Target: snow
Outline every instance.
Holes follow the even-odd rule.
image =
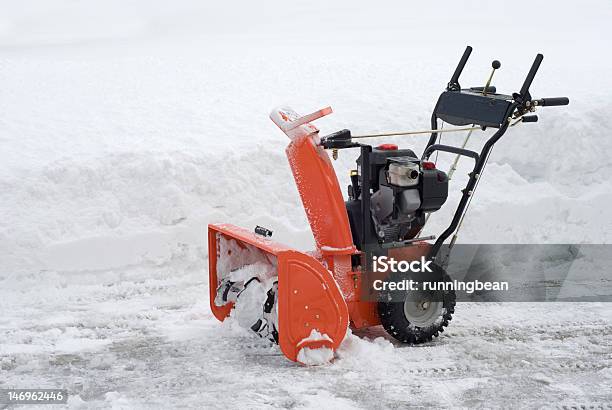
[[[266,254],[258,248],[249,244],[242,242],[238,243],[236,240],[227,238],[222,235],[217,234],[217,242],[219,250],[217,261],[217,270],[218,280],[227,278],[235,282],[239,281],[246,282],[254,276],[263,281],[269,279],[271,274],[275,272],[276,259],[271,255]]]
[[[284,153],[288,139],[267,117],[271,108],[286,103],[303,115],[330,104],[335,113],[315,122],[323,135],[347,127],[355,134],[428,128],[430,112],[466,44],[475,48],[460,82],[465,86],[484,84],[492,58],[503,63],[492,82],[501,90],[517,91],[537,51],[546,56],[532,88],[535,97],[570,96],[571,106],[539,110],[540,122],[514,127],[495,149],[464,224],[460,241],[476,243],[611,243],[612,228],[612,141],[605,130],[612,111],[612,59],[607,54],[612,8],[608,2],[537,2],[525,9],[509,3],[479,1],[426,3],[380,2],[356,6],[351,2],[216,2],[108,1],[96,6],[88,2],[27,0],[4,5],[0,17],[0,350],[0,387],[64,387],[70,391],[70,407],[160,408],[381,407],[501,407],[513,402],[525,406],[601,406],[611,401],[612,367],[612,306],[603,303],[459,304],[448,330],[431,344],[415,347],[395,345],[379,328],[348,335],[331,365],[309,368],[289,363],[278,350],[230,321],[218,323],[208,308],[206,224],[225,221],[251,229],[258,225],[273,229],[275,241],[310,250],[314,244]],[[454,193],[446,207],[431,217],[425,234],[439,234],[448,220],[470,162],[462,160],[454,177]],[[344,187],[357,153],[342,152],[334,164]],[[427,137],[413,136],[384,139],[421,153]],[[485,137],[475,132],[468,147],[476,147]],[[453,156],[440,156],[440,167],[447,170]],[[442,141],[461,143],[462,135],[446,135]]]
[[[316,329],[312,329],[312,330],[308,337],[304,338],[298,343],[298,347],[302,346],[299,350],[297,356],[298,363],[309,366],[314,366],[328,364],[334,357],[334,350],[330,347],[324,345],[316,347],[312,347],[311,342],[327,342],[331,343],[332,339],[325,333],[321,333]]]
[[[298,362],[308,366],[312,366],[323,365],[329,363],[333,359],[334,355],[333,349],[326,347],[312,348],[304,347],[299,350],[297,357]]]
[[[262,308],[267,298],[267,290],[261,283],[254,281],[245,288],[232,311],[232,315],[242,327],[249,328],[255,324],[262,315]]]

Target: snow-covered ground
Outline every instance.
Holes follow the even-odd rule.
[[[612,243],[611,145],[606,122],[612,114],[612,58],[605,53],[611,33],[612,6],[606,1],[515,3],[468,1],[414,5],[406,2],[268,2],[128,1],[28,1],[3,2],[0,28],[0,387],[66,387],[72,395],[69,404],[99,407],[320,407],[503,406],[602,405],[612,401],[612,306],[604,303],[460,304],[447,332],[431,344],[417,347],[394,346],[378,328],[349,338],[332,366],[300,368],[231,323],[219,325],[208,309],[206,223],[223,221],[250,227],[259,224],[273,229],[275,240],[308,250],[313,243],[283,151],[287,141],[266,115],[273,106],[286,103],[303,113],[331,104],[336,113],[317,122],[324,134],[347,127],[355,133],[428,128],[430,111],[467,43],[476,49],[462,77],[462,85],[483,85],[494,57],[503,63],[493,82],[501,91],[517,91],[537,51],[546,56],[531,91],[537,97],[570,95],[571,106],[539,110],[540,122],[513,129],[495,149],[462,233],[462,242],[529,243]],[[428,230],[439,233],[453,210],[449,206],[432,216]],[[336,168],[343,185],[355,155],[341,152]],[[423,136],[390,139],[420,152],[426,141]],[[467,161],[456,174],[457,186],[465,176]],[[460,143],[462,136],[449,134],[444,141]],[[471,148],[484,140],[482,135],[473,137]]]

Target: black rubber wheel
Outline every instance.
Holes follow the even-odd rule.
[[[381,323],[386,331],[394,338],[402,343],[417,344],[428,342],[439,335],[449,323],[454,312],[456,301],[456,296],[454,290],[428,291],[417,290],[395,291],[382,290],[379,295],[378,312]],[[431,264],[433,273],[419,274],[428,276],[421,280],[417,275],[397,272],[392,274],[387,278],[387,282],[399,282],[406,279],[449,282],[452,280],[441,267]]]

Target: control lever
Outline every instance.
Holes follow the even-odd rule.
[[[488,90],[489,90],[492,79],[495,72],[495,71],[501,67],[501,63],[497,60],[492,61],[492,70],[490,75],[483,89],[482,94],[486,96]]]
[[[335,161],[338,157],[338,150],[340,149],[357,147],[359,144],[353,142],[352,139],[350,130],[345,129],[338,131],[321,138],[320,145],[325,149],[332,149],[332,157]]]
[[[471,46],[467,46],[452,76],[450,81],[447,86],[447,91],[456,91],[460,90],[460,86],[458,82],[460,74],[461,74],[473,49]]]
[[[537,54],[535,59],[525,80],[523,84],[519,93],[523,97],[524,101],[529,99],[528,93],[529,95],[529,89],[538,70],[540,66],[543,59],[543,54]]]
[[[533,101],[534,105],[539,106],[559,106],[568,105],[569,103],[569,98],[567,97],[553,97],[551,98],[544,98],[536,100]]]
[[[526,115],[522,117],[522,122],[525,123],[530,123],[537,122],[538,120],[538,116],[536,115]]]
[[[338,131],[321,138],[320,144],[323,148],[328,149],[333,149],[350,148],[355,146],[352,140],[350,130],[346,129]]]

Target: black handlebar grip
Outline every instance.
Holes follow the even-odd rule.
[[[522,122],[524,123],[528,123],[537,122],[538,120],[538,116],[536,115],[527,115],[522,117]]]
[[[539,100],[538,101],[538,105],[543,106],[559,106],[568,105],[569,103],[569,98],[567,97],[553,97],[551,98],[543,98]]]
[[[472,47],[468,45],[465,50],[451,78],[450,83],[450,84],[454,84],[458,83],[458,81],[459,77],[463,70],[472,51]]]
[[[526,96],[528,92],[532,82],[536,74],[543,59],[543,55],[538,53],[524,82],[520,92],[521,96]]]

